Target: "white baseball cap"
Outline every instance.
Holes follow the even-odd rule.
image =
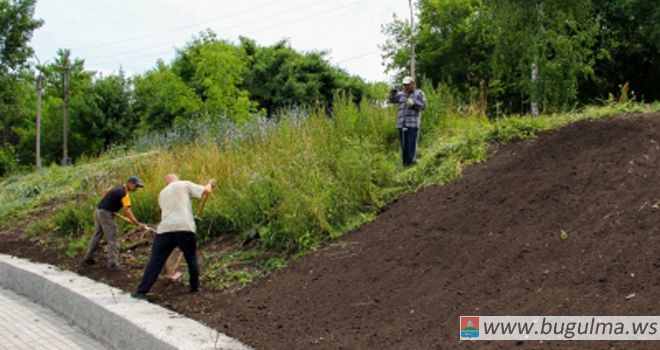
[[[403,78],[402,84],[405,85],[415,82],[414,78],[410,77],[411,76],[407,76]]]

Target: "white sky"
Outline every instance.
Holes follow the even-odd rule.
[[[401,17],[408,18],[408,0],[243,0],[239,1],[211,0],[38,0],[35,17],[43,19],[46,23],[35,32],[31,44],[42,63],[53,58],[58,48],[71,48],[73,56],[85,59],[87,69],[107,73],[116,72],[120,66],[130,75],[143,72],[155,66],[156,59],[160,58],[169,63],[174,56],[175,48],[180,48],[194,35],[207,28],[212,29],[221,38],[236,42],[239,36],[248,36],[262,45],[269,45],[286,38],[296,50],[328,50],[330,62],[370,81],[387,81],[378,44],[384,44],[385,38],[381,32],[381,25],[391,21],[394,13]]]

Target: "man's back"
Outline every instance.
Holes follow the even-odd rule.
[[[158,233],[182,231],[195,232],[196,228],[192,208],[191,197],[201,197],[205,188],[188,181],[174,181],[168,185],[160,192],[158,201],[161,209],[161,221],[158,227]]]

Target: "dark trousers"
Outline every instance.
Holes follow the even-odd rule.
[[[418,128],[399,128],[399,135],[402,153],[403,165],[405,166],[409,166],[414,164],[416,158],[416,154],[418,138]]]
[[[157,234],[154,240],[150,258],[145,268],[142,280],[138,288],[137,292],[142,293],[148,293],[153,285],[156,281],[163,267],[172,251],[177,247],[182,251],[188,267],[191,291],[197,291],[199,287],[199,269],[196,254],[196,235],[191,232],[179,231],[181,232],[172,232]]]

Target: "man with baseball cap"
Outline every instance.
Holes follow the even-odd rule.
[[[118,256],[117,229],[114,215],[123,208],[126,217],[136,226],[142,226],[132,213],[129,192],[133,192],[140,188],[144,187],[141,182],[137,177],[130,177],[125,184],[119,184],[106,191],[95,212],[95,231],[89,243],[88,249],[83,260],[85,264],[92,265],[96,262],[94,258],[95,253],[98,248],[102,235],[105,235],[108,242],[108,268],[118,268]]]
[[[400,92],[395,89],[390,92],[389,103],[399,103],[396,127],[399,131],[399,135],[402,153],[403,165],[408,167],[416,163],[416,152],[419,133],[419,129],[421,125],[421,112],[426,108],[426,101],[425,96],[422,90],[416,88],[416,84],[414,78],[407,76],[402,81],[404,90]]]

